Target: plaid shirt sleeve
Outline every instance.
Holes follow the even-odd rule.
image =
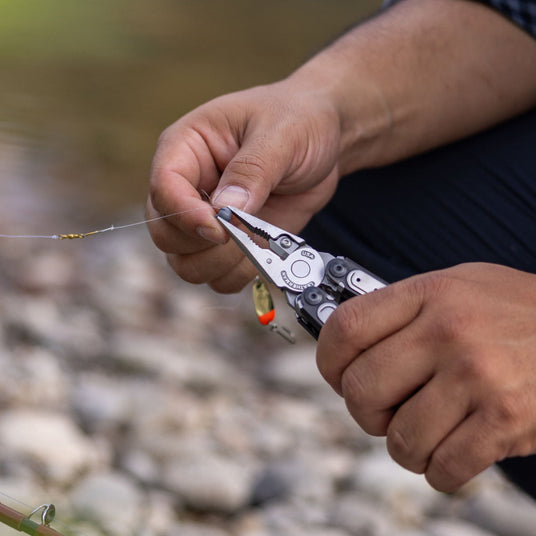
[[[495,9],[534,37],[536,37],[536,0],[475,0],[480,3],[485,4]],[[399,1],[400,0],[386,0],[383,5],[387,7]]]

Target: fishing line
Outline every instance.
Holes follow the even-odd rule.
[[[13,239],[42,239],[65,240],[82,239],[91,236],[128,228],[147,224],[156,221],[184,214],[207,209],[214,210],[218,207],[209,204],[208,206],[200,207],[159,216],[117,226],[112,225],[105,228],[83,233],[54,234],[52,235],[26,235],[4,234],[0,234],[0,238]]]
[[[0,523],[5,524],[21,532],[28,532],[32,534],[50,532],[56,534],[60,534],[53,530],[49,532],[47,529],[48,525],[35,525],[35,522],[29,529],[28,527],[20,528],[19,523],[26,524],[30,523],[30,518],[35,512],[43,507],[48,507],[52,512],[52,520],[57,524],[62,526],[71,533],[77,534],[81,536],[89,536],[83,532],[54,518],[55,509],[54,505],[42,505],[36,509],[21,501],[14,498],[0,490],[0,495],[7,498],[32,512],[27,516],[6,506],[0,504],[3,509],[0,513]],[[208,209],[213,210],[217,208],[209,203],[205,206],[154,217],[117,226],[112,225],[105,228],[83,233],[77,233],[46,235],[1,234],[0,238],[11,239],[41,239],[64,240],[80,239],[95,235],[147,224],[156,221],[200,210],[204,210]],[[9,515],[6,511],[10,511]]]

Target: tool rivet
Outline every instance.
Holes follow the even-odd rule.
[[[309,287],[304,290],[303,295],[304,300],[311,305],[317,305],[323,302],[323,297],[321,293],[317,288],[313,287]]]
[[[287,249],[291,247],[292,243],[292,241],[287,237],[282,237],[280,240],[280,244],[283,248]]]
[[[330,262],[328,269],[331,275],[338,278],[342,277],[348,273],[348,269],[345,265],[345,264],[340,261],[336,261],[334,262]]]

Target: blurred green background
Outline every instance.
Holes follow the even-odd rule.
[[[325,44],[378,7],[376,0],[275,0],[264,2],[235,0],[0,0],[0,232],[57,232],[56,224],[101,226],[116,222],[117,216],[129,206],[144,206],[149,168],[157,137],[163,128],[197,105],[217,95],[282,78]]]

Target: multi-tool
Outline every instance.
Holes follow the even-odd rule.
[[[317,340],[322,327],[339,304],[350,298],[371,292],[385,286],[387,283],[347,257],[335,257],[328,253],[317,251],[306,243],[304,239],[265,221],[233,207],[227,206],[218,211],[216,218],[256,268],[264,279],[284,292],[288,304],[294,309],[298,322]],[[261,246],[259,237],[267,242],[267,247]],[[240,222],[245,230],[234,224],[233,220]]]

